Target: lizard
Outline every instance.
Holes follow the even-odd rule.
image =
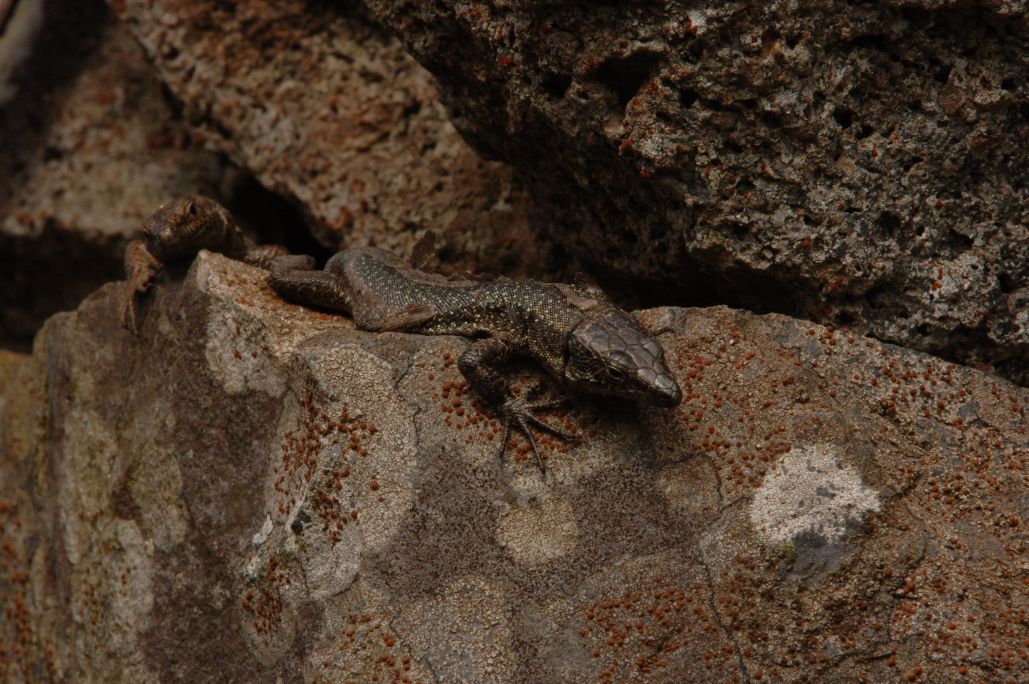
[[[444,275],[421,268],[424,253],[406,261],[389,252],[372,247],[355,247],[336,253],[320,271],[310,262],[291,261],[293,256],[278,260],[268,277],[268,283],[279,296],[294,303],[350,314],[359,329],[434,335],[458,335],[477,339],[458,357],[459,370],[477,394],[498,409],[505,425],[500,451],[505,452],[512,425],[517,427],[528,439],[541,472],[545,470],[533,429],[543,430],[569,440],[576,437],[539,419],[536,412],[564,402],[532,403],[513,393],[499,366],[515,354],[532,358],[563,386],[574,391],[644,400],[667,408],[679,405],[683,392],[665,362],[662,346],[646,332],[632,315],[616,307],[598,287],[499,277],[489,280]]]
[[[276,259],[287,255],[286,249],[278,245],[250,246],[241,229],[228,210],[214,200],[200,195],[193,195],[164,203],[144,222],[143,239],[129,242],[124,254],[124,267],[127,284],[122,306],[122,325],[139,335],[139,308],[142,300],[150,291],[163,271],[168,267],[191,260],[201,248],[266,268]],[[306,261],[291,262],[302,266]]]
[[[671,408],[681,403],[682,392],[665,362],[662,346],[644,331],[636,319],[615,306],[599,288],[586,285],[494,278],[447,276],[423,268],[431,253],[431,232],[417,245],[410,261],[374,247],[355,247],[338,252],[318,271],[311,256],[287,255],[284,248],[273,245],[250,248],[228,210],[209,197],[191,196],[163,204],[144,225],[144,239],[131,242],[126,250],[125,267],[128,285],[123,306],[123,324],[138,334],[138,305],[166,267],[191,259],[202,248],[269,269],[268,284],[285,301],[350,314],[359,330],[478,337],[458,359],[458,368],[475,392],[499,410],[505,424],[500,453],[505,451],[512,425],[526,434],[541,472],[545,470],[533,427],[572,440],[576,436],[542,421],[535,413],[564,401],[533,403],[513,392],[498,366],[515,354],[533,358],[565,387],[577,391],[645,400]]]

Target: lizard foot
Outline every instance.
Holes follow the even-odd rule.
[[[140,334],[138,316],[140,299],[149,292],[162,268],[162,264],[150,252],[142,240],[134,240],[127,245],[124,258],[124,265],[126,277],[126,285],[124,289],[122,311],[122,325],[136,335]]]
[[[531,404],[521,397],[515,397],[505,402],[501,408],[501,415],[504,421],[504,429],[500,453],[501,459],[506,450],[512,425],[516,427],[525,434],[530,444],[540,471],[545,475],[546,471],[538,444],[533,433],[533,429],[543,430],[568,441],[579,441],[579,436],[545,422],[536,415],[536,411],[555,407],[566,403],[565,399]]]

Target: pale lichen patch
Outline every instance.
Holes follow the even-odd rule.
[[[181,499],[182,477],[178,460],[173,452],[149,440],[143,447],[136,462],[130,471],[128,481],[128,489],[140,512],[140,523],[143,530],[159,549],[167,551],[182,541],[189,529],[184,505]]]
[[[429,664],[438,681],[457,682],[515,682],[515,666],[511,626],[508,619],[511,609],[502,590],[481,576],[464,576],[451,581],[438,596],[410,604],[392,624],[399,632],[409,634],[412,656]]]
[[[238,394],[248,391],[261,391],[273,397],[281,396],[285,388],[285,384],[276,364],[269,354],[267,344],[263,343],[263,334],[251,330],[252,324],[232,311],[213,311],[207,324],[205,352],[208,368],[229,394]]]
[[[860,523],[863,514],[880,510],[880,503],[877,492],[863,483],[861,476],[854,468],[842,465],[838,462],[839,448],[830,444],[818,444],[791,449],[766,475],[750,506],[750,520],[764,541],[773,544],[792,543],[801,535],[818,535],[830,543],[843,537],[849,527]]]
[[[497,526],[497,541],[518,564],[536,565],[566,556],[574,550],[578,534],[578,527],[572,507],[566,500],[550,499],[535,505],[508,508],[500,514]]]

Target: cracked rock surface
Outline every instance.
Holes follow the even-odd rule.
[[[543,480],[519,437],[503,463],[497,459],[498,424],[467,390],[456,366],[463,338],[356,332],[349,320],[283,303],[263,284],[263,271],[204,252],[183,279],[157,286],[138,339],[119,328],[119,284],[105,286],[73,312],[52,317],[37,338],[32,357],[0,354],[0,677],[6,681],[312,681],[531,682],[612,681],[696,682],[1017,681],[1024,678],[1026,511],[1029,391],[964,366],[779,315],[758,316],[728,308],[647,310],[640,318],[662,341],[686,395],[677,410],[648,409],[617,400],[580,399],[546,419],[582,432],[581,445],[544,440],[549,475]]]
[[[456,125],[483,153],[513,164],[546,214],[561,227],[552,232],[571,251],[615,279],[655,292],[663,302],[723,303],[789,313],[968,362],[985,362],[1023,385],[1029,383],[1029,224],[1027,71],[1024,56],[1029,48],[1026,2],[911,0],[876,3],[791,1],[594,3],[575,0],[475,3],[458,0],[366,0],[373,12],[437,78]]]

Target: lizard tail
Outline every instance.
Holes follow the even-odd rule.
[[[267,280],[270,287],[283,299],[298,304],[351,314],[353,307],[352,298],[338,277],[325,271],[286,269],[273,269]]]

